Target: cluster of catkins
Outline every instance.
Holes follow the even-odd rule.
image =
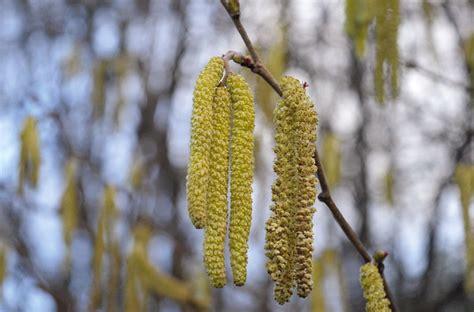
[[[304,298],[312,291],[312,258],[313,244],[312,218],[315,211],[313,207],[316,196],[316,186],[317,180],[315,174],[317,170],[313,156],[316,148],[316,135],[317,115],[313,103],[306,93],[305,89],[297,79],[290,77],[282,77],[281,84],[282,96],[274,112],[274,122],[276,126],[276,133],[275,137],[276,145],[274,149],[276,156],[274,164],[274,170],[277,176],[276,180],[272,186],[272,200],[271,215],[266,224],[266,254],[268,258],[267,267],[268,272],[275,283],[275,300],[281,304],[288,302],[293,293],[295,286],[299,296]]]
[[[204,249],[204,261],[211,284],[215,287],[223,287],[226,283],[225,246],[228,224],[228,200],[230,197],[230,212],[229,239],[232,270],[235,284],[241,286],[246,282],[248,242],[252,214],[253,146],[254,115],[253,98],[249,87],[241,75],[229,73],[224,86],[222,82],[224,71],[224,60],[214,56],[199,75],[195,86],[193,102],[190,161],[187,180],[188,211],[192,222],[197,229],[205,228]],[[317,169],[315,162],[317,114],[313,103],[306,93],[305,89],[297,79],[285,75],[280,82],[282,95],[274,112],[274,121],[276,128],[274,170],[277,176],[272,188],[272,198],[271,215],[266,224],[266,242],[267,270],[275,285],[275,300],[281,304],[288,302],[296,287],[299,296],[305,298],[312,290],[313,215],[315,211],[313,205],[316,199]],[[361,267],[360,280],[367,303],[366,312],[390,311],[389,301],[384,290],[383,281],[376,265],[370,262]]]
[[[221,58],[215,57],[210,60],[197,79],[194,92],[191,131],[190,163],[188,168],[187,189],[188,212],[194,227],[205,229],[204,248],[204,261],[211,284],[215,287],[222,287],[226,284],[225,253],[225,242],[228,224],[228,187],[230,178],[230,214],[229,237],[231,265],[235,285],[241,286],[245,283],[247,274],[247,257],[252,208],[252,187],[254,163],[253,154],[254,107],[252,94],[249,87],[241,75],[230,73],[227,78],[225,86],[220,84],[224,71],[224,62]]]

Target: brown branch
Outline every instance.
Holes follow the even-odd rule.
[[[384,290],[388,299],[390,303],[390,307],[392,311],[397,311],[391,290],[389,288],[384,273],[385,266],[384,265],[384,261],[385,259],[388,255],[388,253],[384,251],[378,251],[374,253],[373,258],[374,260],[380,275],[381,275],[383,282]]]
[[[318,168],[317,173],[318,178],[321,188],[321,192],[318,196],[318,199],[325,204],[330,210],[339,225],[353,245],[362,257],[365,262],[370,262],[371,258],[367,250],[356,234],[351,227],[342,214],[333,200],[330,191],[319,156],[318,152],[316,149],[314,157],[317,168]]]
[[[280,87],[278,83],[269,70],[260,61],[256,62],[251,56],[245,56],[236,52],[231,51],[233,54],[232,60],[237,63],[244,67],[248,68],[253,72],[258,75],[266,81],[274,90],[279,96],[282,96],[282,92]]]
[[[219,86],[223,86],[226,84],[227,80],[228,77],[230,73],[229,60],[231,60],[236,52],[232,51],[229,51],[221,57],[224,62],[224,74],[219,84]]]
[[[245,29],[240,20],[240,12],[232,11],[226,0],[221,0],[222,4],[230,16],[237,30],[241,36],[250,54],[250,57],[241,55],[237,53],[233,52],[232,60],[240,65],[248,68],[260,76],[281,96],[282,92],[280,87],[277,81],[261,61]],[[330,210],[338,224],[352,244],[366,262],[370,262],[372,259],[369,253],[352,228],[346,220],[333,200],[330,191],[317,150],[314,155],[315,162],[318,169],[316,173],[321,185],[321,192],[317,198],[326,205]],[[393,311],[396,311],[392,295],[384,277],[383,279],[385,289]]]
[[[437,82],[439,82],[452,86],[461,88],[468,92],[474,92],[474,89],[470,86],[462,82],[451,79],[424,67],[416,62],[412,60],[408,60],[410,61],[402,62],[400,63],[409,69],[413,69],[418,70],[418,72]]]
[[[245,29],[240,20],[240,12],[233,12],[230,7],[227,0],[221,0],[222,4],[232,19],[235,26],[242,38],[250,54],[250,58],[245,56],[238,55],[238,57],[232,59],[241,65],[249,68],[255,73],[262,77],[281,97],[282,92],[277,81],[260,60],[260,59]]]
[[[221,2],[224,7],[232,19],[233,22],[235,26],[242,38],[251,56],[255,63],[260,63],[259,57],[247,33],[240,20],[240,11],[234,12],[231,8],[227,0],[221,0]]]
[[[337,222],[348,238],[362,257],[365,262],[370,262],[371,258],[367,250],[359,239],[334,202],[330,193],[329,187],[322,166],[317,149],[314,156],[316,165],[318,167],[317,176],[320,182],[321,188],[321,192],[318,197],[320,201],[326,204],[334,216]],[[235,23],[239,24],[245,35],[244,41],[249,51],[253,51],[255,55],[251,53],[251,57],[243,56],[235,52],[231,52],[233,56],[232,60],[241,65],[250,68],[255,73],[261,76],[265,81],[269,82],[270,85],[281,97],[282,93],[278,83],[272,75],[260,61],[250,40],[245,30],[240,22],[240,15],[234,16],[231,14],[228,5],[225,0],[221,0],[222,3],[231,16]],[[243,34],[239,29],[239,33]]]

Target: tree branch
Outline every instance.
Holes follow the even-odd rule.
[[[321,187],[321,192],[318,197],[320,201],[326,204],[334,216],[337,222],[348,238],[362,257],[365,262],[370,262],[371,258],[368,252],[342,214],[333,200],[331,194],[317,150],[315,151],[314,157],[317,168],[318,166],[317,174]],[[251,53],[250,57],[231,51],[226,54],[232,53],[232,60],[237,63],[252,70],[252,71],[260,76],[281,96],[282,94],[281,90],[277,81],[263,64],[259,60],[259,58],[244,28],[240,22],[240,15],[232,15],[229,6],[225,0],[221,0],[221,2],[233,19],[234,23],[240,25],[241,30],[238,29],[249,51],[253,51],[254,55]],[[241,34],[244,33],[245,37]]]
[[[224,66],[225,70],[224,69],[224,74],[219,84],[219,86],[223,86],[226,84],[227,80],[228,77],[230,73],[229,60],[231,60],[236,52],[232,51],[229,51],[221,57],[224,62]]]
[[[232,11],[232,10],[227,0],[221,0],[221,2],[224,7],[232,19],[233,22],[235,26],[243,40],[252,58],[255,63],[260,63],[259,57],[247,33],[240,20],[240,11],[235,11],[237,12]]]
[[[451,86],[458,87],[463,89],[467,92],[474,92],[474,89],[470,86],[469,85],[459,81],[453,80],[449,78],[435,72],[429,69],[424,67],[416,62],[417,61],[410,60],[405,62],[401,62],[401,64],[405,66],[406,68],[418,70],[420,73],[437,82],[440,82]]]
[[[371,262],[371,257],[367,250],[354,231],[348,223],[342,214],[333,200],[330,191],[319,156],[318,152],[316,149],[314,157],[317,168],[317,174],[318,178],[321,188],[321,192],[318,196],[318,199],[326,205],[330,210],[339,225],[344,232],[347,238],[348,238],[364,260],[366,262]]]
[[[240,20],[240,11],[232,10],[227,0],[221,0],[222,4],[230,16],[237,30],[241,36],[250,54],[250,57],[241,55],[232,51],[232,60],[240,65],[248,68],[261,77],[281,96],[282,92],[280,87],[277,81],[261,61],[245,29]],[[333,200],[330,191],[317,150],[314,155],[315,162],[318,169],[316,173],[321,185],[321,192],[317,198],[326,205],[330,210],[338,224],[352,244],[364,260],[366,262],[370,262],[372,259],[369,253],[343,215]],[[384,277],[383,280],[385,289],[393,311],[397,311],[389,288]]]

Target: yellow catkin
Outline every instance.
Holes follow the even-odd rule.
[[[190,282],[190,287],[192,291],[195,300],[200,302],[203,304],[203,308],[195,310],[202,312],[209,311],[209,307],[212,302],[212,291],[207,277],[206,272],[200,269],[198,269],[193,271]]]
[[[200,298],[197,298],[189,282],[180,280],[163,272],[154,266],[149,259],[147,250],[148,242],[152,238],[153,230],[151,226],[146,222],[139,222],[134,229],[134,243],[132,251],[127,258],[127,272],[125,306],[125,311],[139,311],[146,310],[146,299],[149,293],[157,296],[169,298],[181,304],[186,304],[195,308],[196,311],[204,311],[208,304]]]
[[[385,79],[384,75],[385,69],[390,70],[390,86],[392,98],[397,97],[399,92],[399,55],[397,41],[400,22],[400,0],[388,0],[384,1],[370,0],[346,0],[345,13],[346,17],[345,26],[345,30],[354,43],[354,49],[358,58],[362,57],[365,51],[365,45],[369,27],[375,16],[376,48],[374,75],[374,86],[376,99],[380,104],[384,104],[385,94]]]
[[[133,229],[133,239],[134,241],[132,251],[127,258],[127,266],[125,286],[125,311],[127,312],[142,311],[146,304],[147,294],[145,291],[143,284],[140,280],[139,271],[139,258],[148,259],[148,244],[153,235],[152,227],[147,222],[138,222]]]
[[[336,274],[339,292],[340,292],[340,296],[339,300],[341,304],[342,311],[349,311],[347,303],[347,288],[344,274],[342,268],[342,264],[340,258],[340,256],[336,250],[331,248],[327,248],[322,254],[321,259],[324,264],[325,270],[332,270]],[[321,285],[321,283],[317,281],[317,285]]]
[[[293,239],[291,231],[294,216],[291,198],[292,177],[295,168],[292,162],[292,155],[294,155],[294,146],[292,143],[293,119],[293,115],[289,108],[287,99],[283,98],[278,103],[274,113],[274,122],[276,127],[274,152],[276,156],[273,168],[277,176],[275,181],[272,186],[272,204],[271,209],[272,213],[266,224],[266,241],[265,248],[268,259],[267,264],[267,270],[271,278],[275,283],[275,299],[278,303],[283,304],[288,301],[292,294],[294,285],[293,270],[294,264],[293,245],[292,241]]]
[[[400,7],[399,0],[389,0],[388,3],[387,16],[388,14],[387,33],[388,38],[387,59],[388,63],[390,66],[390,72],[391,94],[393,98],[397,97],[399,92],[399,75],[398,71],[399,63],[399,57],[397,41],[398,37],[398,30],[400,22]]]
[[[106,95],[107,81],[106,83],[107,77],[107,71],[108,63],[106,59],[101,59],[96,62],[93,69],[93,76],[94,88],[92,94],[92,102],[94,103],[93,112],[94,118],[100,118],[103,116],[105,109]]]
[[[354,43],[355,51],[358,57],[362,57],[365,52],[365,47],[366,39],[368,32],[369,25],[372,19],[372,15],[371,4],[368,0],[347,0],[345,8],[346,18],[345,25],[345,29],[347,33]]]
[[[122,258],[121,260],[120,248],[119,243],[115,240],[111,243],[110,250],[109,264],[110,272],[108,277],[107,296],[107,311],[110,312],[117,311],[117,300],[119,292],[119,285],[121,268]]]
[[[423,0],[422,3],[422,9],[424,17],[426,20],[429,25],[430,23],[430,28],[433,21],[433,5],[428,1],[430,0]],[[431,28],[430,29],[431,31]]]
[[[6,275],[7,269],[7,254],[5,246],[1,245],[0,246],[0,286],[2,286]]]
[[[391,310],[389,307],[390,304],[385,292],[382,278],[375,264],[369,262],[363,265],[360,269],[360,283],[363,290],[363,294],[366,300],[366,312],[390,312]]]
[[[231,192],[230,243],[231,266],[235,285],[240,286],[244,284],[247,276],[248,248],[248,241],[251,223],[252,213],[252,187],[254,167],[254,157],[253,153],[254,143],[253,133],[255,116],[254,107],[254,100],[250,89],[243,77],[237,74],[230,74],[227,81],[227,86],[231,97],[233,120],[231,146],[231,180],[230,184]]]
[[[213,101],[215,90],[223,74],[224,64],[221,58],[215,57],[210,60],[197,79],[193,96],[193,107],[191,125],[191,133],[190,156],[187,180],[187,194],[188,210],[191,221],[196,228],[203,228],[205,225],[209,168],[209,159],[211,140],[212,119],[213,115],[212,111]]]
[[[65,242],[69,246],[72,240],[72,236],[77,224],[78,206],[77,184],[76,177],[76,165],[74,160],[70,160],[67,164],[65,169],[66,173],[66,188],[63,194],[61,201],[61,211],[63,218],[63,226],[64,228],[63,233]]]
[[[228,178],[229,156],[230,130],[230,125],[231,103],[228,91],[223,87],[217,87],[214,102],[214,107],[212,139],[210,160],[209,181],[207,203],[208,201],[204,245],[204,261],[211,283],[215,287],[223,287],[226,283],[225,260],[224,256],[225,250],[225,241],[227,230],[227,220],[228,216],[227,209]]]
[[[341,177],[341,152],[340,143],[337,137],[334,133],[330,132],[324,136],[322,147],[322,151],[321,160],[323,164],[327,181],[330,188],[332,188],[337,185],[340,181]]]
[[[271,277],[275,282],[275,300],[281,304],[287,302],[291,296],[296,284],[299,297],[305,297],[312,291],[312,244],[313,240],[312,221],[314,210],[313,206],[316,195],[316,168],[313,156],[315,151],[317,116],[312,103],[301,84],[297,79],[290,77],[284,77],[281,82],[283,95],[275,111],[276,134],[275,139],[276,143],[275,150],[276,157],[274,168],[277,178],[272,187],[272,214],[266,224],[267,235],[266,240],[267,269]]]
[[[384,63],[387,50],[387,46],[386,15],[387,1],[378,1],[376,5],[376,62],[374,72],[374,79],[375,93],[376,99],[379,103],[383,103],[385,98],[384,81]]]
[[[37,121],[32,117],[28,117],[25,121],[20,137],[21,144],[19,170],[19,178],[18,193],[22,194],[25,179],[29,181],[34,188],[38,184],[41,159],[39,136],[37,126]]]
[[[110,245],[110,240],[112,235],[111,231],[115,220],[116,214],[115,196],[116,192],[114,187],[110,186],[106,186],[103,193],[102,206],[98,221],[97,230],[94,249],[94,253],[92,261],[93,279],[91,293],[90,309],[95,310],[100,305],[102,297],[101,286],[101,278],[103,270],[103,257],[106,250]]]
[[[463,219],[465,239],[466,264],[465,273],[465,280],[464,285],[467,293],[474,294],[474,228],[471,222],[471,217],[469,211],[469,204],[471,199],[474,195],[474,165],[464,164],[458,164],[456,169],[454,178],[460,192],[460,198],[461,202]]]
[[[376,61],[374,75],[374,80],[376,99],[379,103],[384,103],[385,95],[384,64],[389,68],[391,73],[390,80],[391,94],[394,99],[398,95],[399,91],[398,71],[399,63],[399,58],[397,41],[398,35],[398,30],[400,22],[400,15],[399,0],[389,0],[385,1],[376,1]]]
[[[468,68],[470,73],[470,83],[471,89],[474,89],[474,33],[470,33],[472,34],[464,41],[464,48],[463,50],[467,65]],[[474,101],[471,101],[471,105],[473,105],[474,107]]]
[[[79,206],[78,196],[77,192],[76,169],[75,161],[71,158],[68,162],[65,168],[66,180],[66,186],[61,199],[61,206],[60,210],[63,222],[63,237],[66,244],[67,250],[64,262],[66,270],[70,269],[71,261],[71,247],[73,235],[76,228],[78,216]]]
[[[313,261],[313,279],[317,284],[321,286],[313,290],[311,297],[311,307],[310,312],[326,312],[325,305],[325,301],[324,292],[322,286],[325,278],[324,273],[324,269],[322,260],[318,259]]]
[[[294,231],[296,234],[296,253],[297,257],[296,266],[296,277],[298,296],[305,298],[312,290],[312,277],[313,223],[312,221],[315,210],[313,206],[316,198],[316,186],[317,180],[315,175],[317,170],[314,159],[314,155],[316,148],[316,135],[317,115],[313,103],[306,94],[305,90],[297,79],[290,77],[283,77],[281,84],[283,94],[288,93],[289,95],[296,96],[293,105],[295,105],[295,134],[296,160],[298,173],[297,186],[295,191],[296,197],[294,207],[296,208],[295,227]]]
[[[134,258],[129,256],[127,259],[127,264],[125,285],[124,308],[125,312],[133,312],[142,310],[142,301],[139,292],[141,289],[137,275],[136,270],[136,266],[134,260]]]
[[[129,182],[130,184],[134,190],[138,190],[141,186],[143,182],[145,173],[145,168],[144,164],[141,160],[137,159],[136,159],[133,164],[130,171],[129,176]]]
[[[392,206],[393,206],[395,202],[394,195],[394,187],[395,177],[393,168],[389,168],[384,177],[384,188],[385,198],[388,203]]]

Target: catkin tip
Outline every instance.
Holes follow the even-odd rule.
[[[360,269],[360,283],[363,290],[363,294],[366,301],[366,312],[390,312],[391,310],[389,306],[390,304],[389,300],[386,297],[382,278],[378,270],[377,266],[370,262],[363,265]]]

